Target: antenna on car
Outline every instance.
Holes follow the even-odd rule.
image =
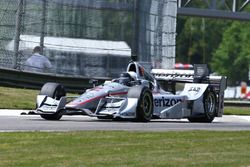
[[[97,83],[98,85],[98,80],[92,79],[88,81],[90,82],[89,83],[93,85],[93,87],[96,87]]]

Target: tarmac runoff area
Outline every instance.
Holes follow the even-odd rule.
[[[154,119],[147,123],[136,122],[132,121],[120,121],[104,120],[100,120],[94,117],[82,116],[64,116],[58,121],[48,121],[43,119],[38,115],[21,115],[21,113],[28,113],[28,110],[16,110],[0,109],[0,132],[32,131],[47,131],[51,132],[56,131],[75,131],[98,130],[115,130],[138,131],[181,131],[198,130],[221,131],[240,131],[245,130],[250,131],[250,116],[225,115],[222,117],[217,118],[211,123],[191,123],[186,119]]]

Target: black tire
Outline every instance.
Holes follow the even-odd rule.
[[[153,97],[150,89],[146,87],[142,86],[135,86],[131,88],[130,88],[127,95],[129,99],[130,98],[137,98],[138,100],[136,111],[136,120],[140,122],[147,122],[151,120],[153,113]]]
[[[104,120],[113,119],[113,116],[97,116],[98,119]]]
[[[44,84],[39,94],[42,95],[47,95],[49,97],[54,98],[58,100],[62,97],[65,96],[66,96],[66,92],[63,86],[57,83],[48,83]],[[63,116],[59,113],[54,113],[56,114],[43,114],[39,115],[44,119],[49,120],[61,120],[59,119]]]
[[[211,89],[207,89],[205,93],[204,94],[203,98],[204,110],[204,115],[201,117],[191,117],[187,119],[191,122],[201,122],[210,123],[214,120],[216,113],[216,96],[213,90]]]
[[[60,84],[56,83],[47,83],[43,85],[39,94],[42,95],[46,95],[52,98],[56,98],[56,100],[59,100],[61,97],[66,96],[66,92],[64,87]]]
[[[207,91],[205,94],[203,102],[204,104],[205,117],[204,122],[208,122],[210,123],[214,120],[216,113],[216,93],[215,95],[214,91],[210,90],[211,91]]]

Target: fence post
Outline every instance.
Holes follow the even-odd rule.
[[[46,17],[47,2],[47,0],[43,0],[42,16],[42,20],[41,20],[42,22],[41,27],[40,42],[40,46],[42,49],[42,53],[43,55],[44,43],[45,31]]]
[[[18,67],[17,61],[19,52],[19,44],[20,40],[21,28],[21,24],[23,4],[23,0],[19,0],[18,5],[17,11],[16,14],[16,26],[14,40],[14,63],[13,61],[14,65],[14,69],[17,69]]]
[[[134,0],[134,6],[133,13],[134,17],[133,20],[134,18],[133,23],[133,36],[132,49],[132,53],[131,58],[133,61],[137,61],[138,59],[138,44],[139,28],[139,16],[138,18],[139,9],[138,0]]]

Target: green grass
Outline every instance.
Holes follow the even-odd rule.
[[[3,109],[30,109],[30,110],[35,108],[35,105],[36,97],[39,92],[39,90],[35,90],[25,89],[16,88],[0,87],[0,108]],[[232,107],[225,107],[225,109],[224,114],[229,115],[229,114],[238,115],[250,115],[250,109],[247,107],[242,108]],[[76,94],[72,94],[70,95],[74,95]]]
[[[36,96],[39,94],[40,90],[25,89],[19,88],[0,87],[0,109],[25,109],[30,110],[35,109],[36,100]],[[75,96],[76,94],[69,93],[70,96]]]
[[[25,89],[15,88],[4,87],[0,87],[0,108],[3,109],[34,109],[35,107],[36,97],[39,92],[38,90]]]
[[[250,115],[250,107],[225,107],[224,114],[227,115]]]
[[[88,131],[86,132],[57,132],[53,133],[45,132],[29,132],[7,133],[0,133],[0,166],[7,167],[35,167],[43,166],[50,167],[72,167],[85,166],[89,167],[96,166],[111,167],[124,166],[153,167],[181,166],[224,167],[246,167],[250,165],[250,131],[232,132],[193,131],[189,132],[147,132],[103,131]]]

